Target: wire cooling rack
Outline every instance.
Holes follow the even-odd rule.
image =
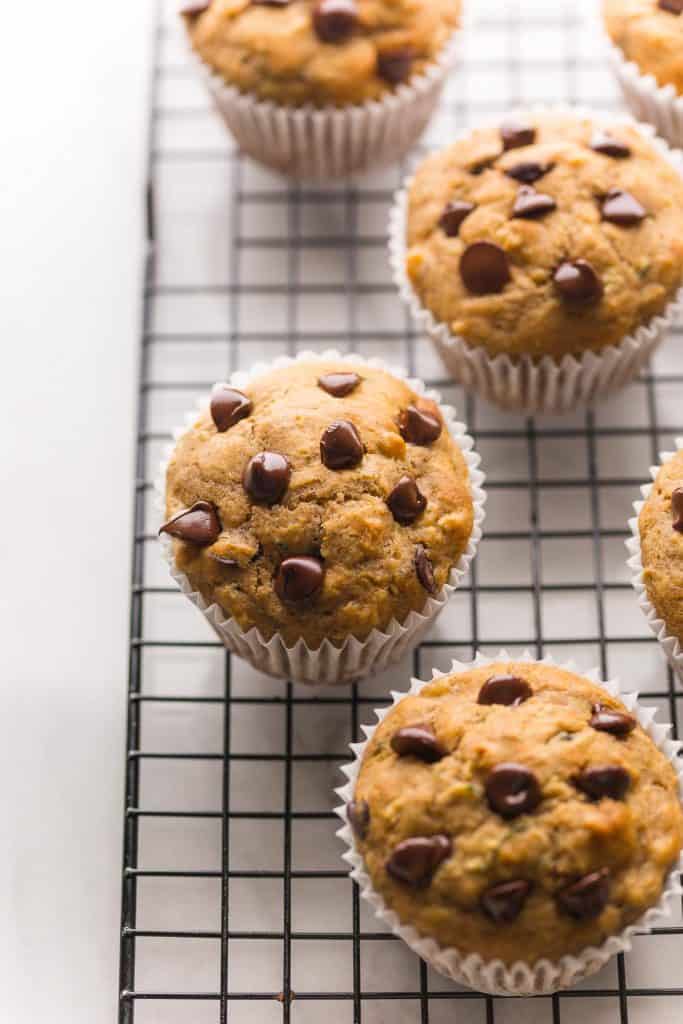
[[[431,972],[370,914],[346,874],[331,808],[349,745],[392,687],[482,649],[550,653],[621,677],[644,694],[677,729],[682,691],[658,654],[628,582],[624,545],[632,502],[657,455],[683,430],[681,330],[661,349],[650,372],[617,398],[586,414],[529,420],[495,411],[453,387],[428,343],[414,334],[390,282],[384,245],[388,205],[405,167],[346,184],[296,188],[237,154],[186,63],[172,0],[160,11],[154,78],[149,180],[149,246],[141,350],[132,598],[119,1017],[126,1024],[313,1024],[489,1024],[522,1021],[526,1024],[679,1024],[683,1018],[681,913],[670,927],[636,940],[633,951],[568,993],[530,1000],[498,1000],[460,988]],[[159,556],[151,484],[170,431],[216,379],[266,356],[331,346],[382,357],[419,375],[457,407],[474,434],[488,478],[488,518],[475,568],[416,653],[386,674],[348,690],[317,691],[267,679],[223,651],[197,611],[173,588]],[[619,107],[590,2],[469,0],[477,10],[445,98],[423,144],[428,149],[507,106],[541,101]]]

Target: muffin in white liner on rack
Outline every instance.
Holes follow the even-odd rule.
[[[225,646],[263,672],[297,682],[324,685],[352,682],[380,671],[399,659],[421,640],[467,572],[481,538],[486,496],[483,489],[484,475],[479,468],[480,459],[464,424],[457,421],[453,407],[442,404],[438,393],[427,389],[423,382],[385,364],[381,361],[356,355],[327,351],[322,353],[302,352],[295,357],[281,357],[270,363],[259,363],[247,371],[238,371],[231,375],[229,384],[239,389],[247,387],[255,378],[273,370],[285,368],[295,363],[333,361],[382,370],[406,382],[416,393],[437,403],[445,426],[465,459],[473,508],[473,527],[465,550],[452,570],[447,583],[433,596],[428,595],[421,611],[411,611],[402,623],[394,618],[384,630],[375,629],[362,641],[351,635],[339,647],[326,638],[316,650],[309,648],[302,637],[289,647],[279,632],[266,641],[255,626],[246,631],[217,604],[208,602],[175,563],[171,538],[165,534],[160,537],[162,553],[179,588],[202,613]],[[159,476],[155,483],[159,511],[164,516],[166,468],[175,445],[170,445],[161,464]],[[199,401],[197,408],[187,414],[185,424],[173,432],[176,441],[195,424],[199,412],[208,406],[207,397]]]
[[[680,873],[683,868],[683,853],[668,872],[659,901],[634,923],[608,938],[598,947],[588,947],[577,955],[568,955],[555,962],[543,958],[532,965],[521,961],[508,966],[500,959],[486,961],[476,953],[464,954],[456,948],[441,947],[433,938],[420,934],[414,926],[402,922],[374,887],[365,865],[348,818],[347,806],[352,800],[366,747],[378,726],[361,726],[366,737],[363,742],[350,744],[355,761],[340,768],[349,781],[335,792],[344,802],[334,810],[344,823],[337,834],[348,848],[342,857],[351,867],[350,875],[360,887],[362,897],[372,905],[378,917],[417,954],[438,972],[454,981],[493,995],[519,996],[548,994],[569,987],[600,970],[613,955],[630,950],[634,936],[648,931],[669,914],[672,901],[682,893]],[[528,653],[511,658],[504,649],[495,657],[485,657],[480,654],[470,663],[454,661],[449,672],[434,671],[430,680],[411,679],[409,688],[405,693],[391,692],[392,704],[375,711],[378,723],[407,696],[417,694],[426,686],[443,677],[502,662],[542,664],[562,669],[579,675],[622,702],[674,768],[677,776],[679,797],[683,800],[683,766],[678,754],[682,744],[669,738],[671,726],[655,722],[656,709],[642,706],[636,693],[623,693],[617,680],[602,681],[598,669],[580,672],[573,662],[559,664],[550,657],[535,659]]]
[[[674,147],[683,147],[683,96],[679,95],[672,84],[660,86],[652,74],[644,74],[636,63],[627,59],[621,50],[610,42],[609,47],[609,59],[620,86],[625,101],[631,112],[638,120],[647,122]]]

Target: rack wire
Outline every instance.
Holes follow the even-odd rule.
[[[453,386],[426,340],[416,336],[394,293],[384,252],[387,208],[406,166],[349,183],[296,186],[254,165],[235,151],[185,60],[173,0],[163,0],[156,33],[148,187],[149,253],[145,271],[135,494],[119,1009],[120,1024],[242,1024],[309,1024],[323,1017],[332,1024],[503,1024],[507,1021],[608,1024],[672,1024],[683,1019],[681,914],[582,985],[552,997],[508,1002],[466,990],[434,974],[368,913],[340,860],[332,793],[351,742],[394,687],[481,649],[551,653],[623,678],[657,704],[678,733],[682,689],[665,665],[630,591],[623,547],[631,505],[650,465],[683,429],[681,327],[677,328],[643,377],[616,399],[568,417],[524,419],[493,410]],[[418,651],[391,671],[347,690],[309,689],[268,679],[223,651],[201,618],[170,583],[158,554],[151,486],[162,449],[186,408],[217,379],[264,356],[331,347],[382,357],[419,375],[457,406],[475,437],[488,478],[488,528],[473,570]],[[480,0],[446,94],[421,148],[432,149],[491,113],[511,106],[554,100],[617,110],[619,104],[590,1]]]

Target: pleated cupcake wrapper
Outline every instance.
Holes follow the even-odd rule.
[[[350,745],[356,760],[340,768],[349,781],[335,792],[344,802],[334,810],[344,824],[336,834],[348,847],[342,858],[351,866],[350,876],[358,883],[362,895],[373,907],[378,917],[417,954],[437,971],[454,981],[480,991],[496,995],[521,996],[547,994],[569,987],[600,970],[613,955],[630,950],[634,935],[647,932],[669,914],[672,901],[683,892],[680,880],[683,863],[683,854],[666,877],[661,897],[655,906],[647,910],[638,921],[605,940],[599,947],[588,947],[577,955],[566,955],[555,963],[543,958],[533,965],[519,961],[508,967],[500,960],[485,960],[477,954],[463,954],[458,949],[441,947],[434,939],[420,934],[413,926],[403,923],[375,889],[366,870],[347,816],[347,803],[352,800],[365,749],[378,725],[362,727],[367,740]],[[581,673],[573,662],[559,664],[547,656],[540,662],[579,674],[622,701],[674,767],[677,775],[679,795],[683,801],[683,767],[678,756],[681,744],[669,738],[670,725],[655,722],[656,709],[645,707],[638,701],[636,693],[623,694],[617,680],[603,682],[597,669]],[[503,661],[537,663],[529,652],[512,657],[503,649],[495,658],[478,655],[472,663],[454,662],[447,673],[434,670],[431,680],[412,679],[407,693],[391,692],[392,706],[374,711],[379,722],[406,696],[418,693],[424,686],[444,676]]]
[[[647,484],[640,487],[643,499],[634,502],[635,516],[628,521],[632,536],[625,543],[630,555],[627,563],[632,572],[632,584],[638,596],[638,602],[652,631],[657,638],[665,655],[672,667],[683,680],[683,652],[680,641],[669,633],[665,622],[659,616],[649,598],[644,580],[639,523],[640,513],[652,490],[653,484]],[[662,466],[670,461],[677,452],[660,452],[660,465],[649,467],[653,482]],[[677,451],[683,450],[683,437],[676,438]]]
[[[635,62],[627,60],[622,50],[609,40],[609,59],[620,86],[625,102],[635,117],[648,123],[674,147],[683,147],[683,96],[679,95],[673,85],[660,86],[654,76],[643,72]]]
[[[442,404],[438,392],[427,389],[423,382],[385,364],[380,360],[329,350],[323,353],[301,352],[295,358],[283,356],[270,363],[257,363],[248,371],[237,371],[230,376],[230,385],[240,389],[247,388],[252,380],[271,370],[283,369],[295,363],[329,360],[384,370],[405,381],[417,393],[438,403],[445,425],[466,460],[474,509],[473,529],[465,551],[450,573],[448,582],[436,596],[428,596],[422,612],[412,611],[401,624],[395,618],[385,630],[374,629],[364,642],[350,635],[340,648],[325,638],[318,649],[312,650],[302,638],[290,647],[277,632],[270,640],[265,640],[255,626],[245,631],[216,603],[210,603],[193,587],[188,578],[175,564],[172,539],[166,535],[161,536],[161,546],[172,576],[182,591],[203,614],[225,646],[263,672],[297,682],[324,685],[352,682],[378,672],[399,659],[421,640],[467,572],[480,540],[485,512],[484,475],[479,468],[480,459],[464,424],[457,421],[453,407]],[[155,486],[160,514],[165,517],[165,489],[166,469],[175,445],[171,445],[165,454]],[[176,441],[196,422],[199,412],[209,404],[208,395],[185,418],[185,424],[173,432]]]
[[[675,317],[683,308],[683,288],[679,289],[674,298],[660,314],[628,335],[616,346],[607,346],[598,353],[586,352],[578,356],[566,355],[558,360],[550,356],[536,357],[529,356],[511,357],[506,354],[490,355],[483,346],[469,345],[465,339],[453,333],[446,323],[438,321],[419,299],[406,272],[408,198],[413,179],[411,177],[396,194],[389,218],[389,257],[395,283],[403,300],[419,328],[431,338],[451,376],[468,390],[504,408],[525,413],[562,413],[574,409],[577,405],[590,404],[619,390],[636,377],[662,339]],[[620,123],[636,127],[683,177],[683,154],[671,150],[654,132],[650,126],[638,123],[628,116],[601,115],[583,108],[542,106],[505,115],[521,119],[552,113],[588,118],[607,129]]]

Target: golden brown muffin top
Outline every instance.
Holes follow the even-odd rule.
[[[660,468],[649,496],[642,507],[639,517],[639,528],[644,581],[648,596],[658,615],[666,624],[669,633],[683,643],[683,451],[679,451],[672,459]]]
[[[603,14],[608,33],[627,59],[636,63],[644,74],[652,74],[660,86],[673,85],[677,93],[683,94],[683,0],[603,0]]]

